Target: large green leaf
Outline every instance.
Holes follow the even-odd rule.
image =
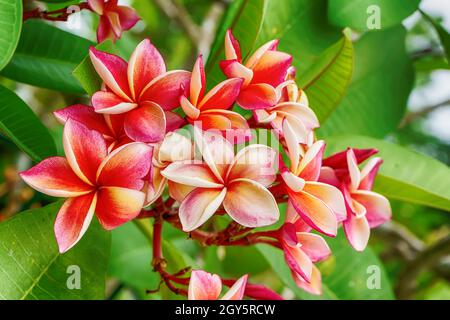
[[[365,31],[370,27],[370,22],[368,26],[368,20],[370,20],[372,15],[380,14],[380,28],[385,29],[401,23],[404,19],[413,13],[418,7],[420,0],[329,0],[328,12],[328,16],[331,22],[338,26],[345,27],[350,27],[356,30]],[[376,10],[372,11],[375,5]]]
[[[93,43],[85,39],[64,31],[40,21],[30,20],[25,23],[20,41],[17,49],[11,61],[0,74],[14,80],[45,88],[71,93],[84,93],[83,89],[72,75],[74,69],[81,62],[88,52],[89,46],[93,45]]]
[[[52,137],[47,129],[32,111],[15,93],[4,87],[0,86],[0,130],[10,139],[23,151],[29,155],[36,163],[46,157],[51,156],[56,154],[56,148]]]
[[[362,148],[376,148],[380,151],[379,156],[383,158],[384,162],[375,181],[374,190],[381,193],[390,198],[423,205],[440,209],[450,211],[450,168],[444,164],[430,157],[424,155],[404,148],[389,142],[361,136],[335,136],[327,139],[327,153],[331,154],[349,147]]]
[[[358,252],[352,249],[345,238],[343,230],[340,230],[339,235],[335,238],[327,238],[326,240],[332,251],[332,256],[321,265],[323,281],[334,294],[340,299],[350,300],[361,299],[363,300],[394,299],[394,295],[387,275],[381,262],[369,247],[362,252]]]
[[[297,68],[300,76],[306,70],[317,60],[324,50],[340,39],[341,33],[339,29],[331,26],[323,13],[326,9],[326,0],[273,0],[259,1],[240,0],[233,4],[229,10],[220,30],[217,35],[207,66],[208,76],[215,83],[223,78],[218,67],[218,62],[224,58],[223,49],[224,34],[227,28],[232,28],[234,35],[240,42],[244,57],[264,43],[273,39],[280,39],[279,49],[294,55],[294,64]]]
[[[367,33],[355,43],[355,67],[352,82],[343,100],[319,130],[319,135],[324,137],[335,134],[360,134],[377,137],[383,137],[397,128],[405,112],[408,98],[414,82],[414,73],[412,64],[405,48],[405,38],[406,32],[403,27],[396,27],[388,30]]]
[[[106,272],[110,248],[110,235],[100,227],[99,222],[92,223],[88,231],[77,245],[64,255],[59,254],[53,230],[55,215],[61,204],[57,203],[38,209],[34,209],[21,213],[0,225],[0,299],[104,299]],[[70,277],[75,275],[79,270],[80,280],[80,290],[69,285],[77,284]]]
[[[307,93],[310,104],[318,117],[319,121],[323,122],[332,113],[344,96],[352,78],[354,60],[353,51],[353,46],[351,40],[346,35],[335,44],[326,50],[314,64],[304,73],[300,79],[300,85]]]
[[[0,69],[1,71],[4,67],[10,60],[16,48],[18,43],[22,25],[22,0],[10,0],[6,1],[0,1],[0,26],[1,24],[0,33]]]

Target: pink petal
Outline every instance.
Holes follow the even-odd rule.
[[[181,88],[189,88],[190,79],[191,73],[186,71],[177,70],[175,71],[170,71],[163,74],[154,79],[143,89],[140,97],[140,101],[150,101],[158,104],[165,110],[171,110],[179,106],[180,97],[187,94],[186,89],[184,90]]]
[[[253,71],[250,69],[241,64],[238,60],[226,60],[220,62],[220,67],[223,72],[227,78],[240,78],[244,80],[243,85],[244,87],[248,86],[251,82],[253,78]]]
[[[310,232],[312,228],[305,222],[297,212],[295,208],[291,202],[291,200],[288,200],[286,211],[286,223],[290,223],[294,225],[297,232]]]
[[[190,99],[193,105],[193,106],[197,106],[199,102],[203,99],[206,85],[205,74],[203,60],[203,58],[201,54],[196,61],[192,72],[190,86]]]
[[[302,136],[306,137],[307,132],[303,125],[304,130],[303,134],[299,134],[298,130],[294,130],[293,123],[292,124],[285,118],[282,123],[282,132],[285,139],[287,150],[288,155],[290,160],[290,167],[293,172],[297,172],[299,166],[300,160],[302,153],[302,149],[300,144],[305,142]]]
[[[70,118],[74,120],[82,123],[91,130],[95,130],[106,136],[111,136],[112,133],[107,124],[103,116],[95,112],[93,107],[81,104],[77,104],[58,110],[53,113],[59,122],[63,125]]]
[[[122,32],[122,28],[120,22],[120,18],[118,13],[111,11],[107,11],[104,16],[109,20],[111,28],[116,37],[117,38],[121,38]]]
[[[124,124],[125,114],[111,115],[106,114],[102,115],[104,116],[106,123],[110,129],[113,134],[117,137],[124,135]]]
[[[108,18],[107,17],[102,15],[100,18],[99,24],[97,30],[97,42],[100,43],[104,42],[105,40],[110,39],[114,42],[113,43],[117,40],[117,36],[114,33]]]
[[[191,274],[189,285],[188,294],[188,300],[216,300],[218,299],[222,289],[222,283],[220,277],[217,275],[208,273],[204,271],[200,270],[193,270]]]
[[[194,125],[201,128],[203,130],[207,131],[212,130],[216,130],[223,131],[231,129],[231,121],[226,117],[220,114],[203,114],[205,115],[201,115],[194,121]]]
[[[370,159],[361,171],[361,181],[359,187],[359,189],[367,190],[371,190],[373,186],[374,180],[383,161],[382,159],[377,157],[377,158]]]
[[[268,42],[263,45],[254,52],[247,61],[246,64],[247,67],[253,69],[259,62],[262,57],[270,50],[276,50],[279,42],[280,41],[275,39]]]
[[[180,105],[182,109],[186,115],[189,119],[190,120],[195,120],[199,117],[200,113],[200,110],[189,101],[185,96],[181,96],[180,99]]]
[[[344,199],[341,191],[337,188],[333,186],[324,183],[318,182],[307,182],[304,187],[303,191],[308,193],[316,197],[321,200],[331,209],[332,209],[338,220],[338,221],[346,220],[347,212]]]
[[[228,291],[222,298],[221,300],[242,300],[243,298],[247,283],[248,277],[248,275],[244,275],[236,281],[233,285]]]
[[[141,103],[140,107],[127,113],[124,122],[124,129],[128,137],[135,141],[149,143],[153,143],[161,141],[163,139],[166,132],[166,121],[165,114],[161,107],[155,103],[151,102],[144,103]]]
[[[266,83],[274,87],[278,86],[280,84],[286,80],[287,71],[291,65],[292,61],[292,56],[282,52],[274,51],[269,50],[259,59],[257,63],[253,68],[253,78],[252,83]]]
[[[168,182],[169,192],[170,197],[174,199],[178,202],[180,203],[186,198],[189,193],[193,191],[196,187],[181,184],[173,182],[169,180]]]
[[[106,157],[100,166],[99,165],[97,176],[97,184],[101,186],[110,186],[141,190],[145,184],[143,180],[148,174],[150,169],[153,150],[150,146],[142,143],[131,143],[116,149]]]
[[[95,183],[97,169],[107,154],[107,146],[105,140],[99,132],[91,130],[79,122],[69,119],[65,125],[63,135],[63,144],[65,153],[68,161],[73,171],[85,182],[92,185]]]
[[[274,197],[264,186],[254,181],[246,179],[237,179],[227,185],[228,191],[224,200],[223,204],[226,211],[235,221],[244,226],[249,227],[261,227],[271,225],[278,221],[279,217],[279,210]]]
[[[304,124],[305,127],[310,130],[320,127],[320,124],[316,115],[312,109],[305,105],[300,103],[292,102],[285,102],[279,104],[275,106],[273,110],[283,115],[293,117]]]
[[[332,168],[323,166],[321,169],[319,180],[320,182],[328,184],[336,187],[340,187],[340,182],[335,172]]]
[[[183,201],[179,209],[179,215],[183,230],[183,231],[188,232],[192,231],[198,228],[202,225],[215,213],[222,203],[227,192],[227,188],[217,189],[197,188],[187,195],[187,196]]]
[[[232,33],[231,29],[228,29],[225,36],[224,49],[225,47],[225,55],[227,60],[235,59],[241,62],[242,58],[242,57],[240,48],[239,43],[234,37]]]
[[[286,170],[281,171],[281,176],[284,182],[288,188],[294,192],[301,192],[303,189],[305,185],[305,180],[295,175],[291,172]]]
[[[308,150],[301,161],[297,170],[296,174],[302,178],[307,181],[317,181],[320,175],[320,171],[322,164],[322,159],[325,146],[325,142],[321,140],[314,143]]]
[[[54,229],[60,253],[64,253],[77,244],[87,230],[93,217],[97,198],[95,191],[82,196],[67,199],[59,211],[55,222]]]
[[[129,90],[127,75],[127,69],[128,63],[121,58],[117,56],[104,52],[98,50],[93,47],[91,47],[89,52],[92,63],[99,76],[102,78],[108,88],[109,88],[117,95],[126,101],[130,101],[131,94]]]
[[[89,0],[87,1],[90,8],[96,13],[100,15],[104,14],[103,13],[104,7],[104,0]]]
[[[140,19],[135,10],[129,7],[125,6],[117,6],[115,10],[119,15],[120,23],[122,30],[128,30],[132,28]]]
[[[331,250],[325,241],[322,237],[316,234],[303,232],[297,232],[297,239],[301,246],[301,250],[305,252],[312,261],[312,262],[316,262],[321,261],[327,258],[331,254]]]
[[[107,230],[111,230],[137,217],[141,211],[145,200],[145,193],[131,189],[116,187],[101,187],[98,191],[98,195],[97,204],[95,212],[102,226]]]
[[[222,82],[217,85],[212,89],[208,93],[201,101],[198,107],[200,110],[217,109],[229,109],[235,102],[240,93],[240,90],[243,80],[238,78],[232,78],[234,79],[229,79]]]
[[[366,211],[366,217],[368,221],[370,228],[375,228],[383,224],[387,221],[391,219],[392,215],[391,207],[388,199],[381,195],[377,193],[369,191],[358,190],[352,194],[352,198],[358,202],[365,207]]]
[[[354,249],[358,251],[362,251],[366,248],[370,235],[370,227],[367,220],[365,216],[358,218],[353,215],[348,215],[348,219],[343,222],[343,227],[347,238],[350,243]]]
[[[150,181],[147,186],[146,193],[146,201],[144,206],[148,206],[152,204],[159,198],[160,198],[167,184],[167,179],[162,176],[160,172],[161,169],[157,167],[153,167],[151,171],[152,176]]]
[[[166,67],[163,58],[159,52],[151,43],[149,39],[145,39],[135,49],[130,58],[127,71],[128,81],[130,84],[131,93],[133,97],[138,97],[144,87],[145,87],[156,77],[166,72]]]
[[[307,282],[298,275],[293,273],[293,276],[294,280],[299,288],[301,288],[309,293],[316,295],[321,295],[322,293],[322,285],[321,274],[319,270],[316,266],[312,265],[312,271],[310,281],[309,283]]]
[[[180,161],[172,163],[165,169],[160,173],[169,180],[177,183],[196,187],[205,188],[220,188],[224,186],[217,179],[206,164],[201,163],[191,160],[185,161]]]
[[[283,297],[274,291],[262,285],[254,284],[249,283],[247,282],[244,295],[250,298],[257,300],[284,300]]]
[[[92,105],[94,106],[95,112],[99,113],[108,114],[120,114],[125,113],[129,111],[138,107],[138,104],[128,102],[123,100],[122,98],[111,92],[99,91],[92,96]]]
[[[275,89],[271,86],[267,84],[252,84],[242,90],[237,100],[237,104],[243,108],[248,110],[263,109],[268,108],[274,106],[277,102],[277,95]]]
[[[185,119],[178,114],[174,112],[170,111],[165,111],[166,125],[166,133],[172,132],[184,126],[186,123]]]
[[[347,150],[337,153],[323,160],[323,165],[330,167],[334,169],[347,169],[347,156],[348,148]],[[379,151],[376,149],[354,149],[353,147],[353,151],[357,160],[358,165]]]
[[[33,188],[45,194],[56,197],[75,197],[87,194],[92,191],[92,187],[85,183],[74,173],[66,159],[62,157],[52,157],[44,160],[35,166],[27,170],[20,173],[21,178],[29,185]]]
[[[292,271],[302,277],[305,281],[309,282],[311,277],[312,270],[313,264],[311,260],[305,252],[301,248],[299,245],[290,245],[284,242],[283,246],[284,252],[284,256],[287,264]]]
[[[358,165],[356,157],[353,151],[353,149],[348,149],[347,154],[347,163],[350,177],[351,185],[351,190],[357,190],[359,186],[361,179],[361,173],[358,167]]]
[[[187,160],[191,160],[194,155],[194,147],[192,141],[184,136],[175,132],[171,132],[166,135],[164,139],[159,148],[157,155],[158,161],[163,162],[171,162]]]
[[[293,193],[295,192],[289,192],[289,197],[291,202],[296,210],[309,225],[316,230],[326,235],[334,237],[337,233],[337,219],[332,209],[327,206],[322,200],[310,194],[303,192]]]
[[[247,147],[238,152],[232,165],[230,166],[227,177],[228,181],[231,181],[242,178],[255,181],[265,186],[271,185],[276,179],[276,170],[275,165],[278,158],[275,150],[267,146],[255,144]]]

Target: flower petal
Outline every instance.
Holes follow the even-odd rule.
[[[286,223],[290,223],[294,225],[297,232],[310,232],[312,228],[305,222],[297,212],[294,206],[292,205],[291,200],[288,200],[286,211]]]
[[[99,22],[97,30],[97,42],[100,43],[104,42],[105,40],[110,39],[114,42],[113,43],[117,40],[117,38],[111,27],[109,20],[107,16],[101,15],[103,16],[100,16]]]
[[[267,84],[252,84],[242,90],[237,100],[237,104],[243,108],[248,110],[263,109],[268,108],[274,106],[277,102],[277,95],[275,89],[271,86]]]
[[[215,189],[197,188],[187,195],[187,196],[183,201],[179,209],[179,215],[183,230],[183,231],[188,232],[192,231],[198,228],[202,225],[215,213],[222,203],[227,192],[227,188]]]
[[[173,162],[178,161],[189,160],[193,158],[194,152],[194,147],[192,141],[184,136],[175,132],[171,132],[166,135],[158,150],[158,161],[163,162]]]
[[[280,41],[276,39],[268,42],[263,45],[254,52],[247,61],[246,64],[247,67],[253,69],[259,62],[262,57],[270,50],[276,50],[279,42]]]
[[[377,193],[369,191],[361,190],[352,193],[352,198],[365,207],[366,211],[366,215],[365,216],[368,221],[370,228],[375,228],[381,225],[387,221],[391,219],[392,215],[391,207],[388,199],[381,195]]]
[[[273,110],[279,112],[284,115],[288,115],[295,118],[303,123],[308,130],[311,130],[319,127],[320,124],[316,115],[312,109],[303,104],[294,102],[284,102],[286,103],[281,103],[275,106]]]
[[[291,172],[286,170],[281,173],[281,176],[286,186],[294,192],[301,192],[303,189],[305,185],[305,180],[295,175]]]
[[[287,72],[292,63],[292,56],[288,54],[282,52],[269,50],[264,54],[261,57],[253,68],[253,78],[252,83],[265,83],[269,84],[274,87],[275,87],[284,82],[286,78]]]
[[[337,233],[337,219],[332,209],[327,206],[322,200],[312,195],[302,191],[303,192],[289,192],[289,197],[291,202],[296,210],[307,223],[316,230],[326,235],[334,237]]]
[[[247,283],[248,277],[248,275],[245,275],[240,278],[239,278],[222,298],[221,300],[242,300],[243,298]]]
[[[186,124],[186,122],[184,118],[178,114],[174,112],[170,111],[164,111],[166,120],[166,133],[169,133],[174,131],[180,128]]]
[[[60,253],[64,253],[77,244],[87,230],[92,220],[96,205],[97,197],[95,192],[90,193],[82,196],[67,199],[59,211],[55,222],[54,229]]]
[[[101,15],[103,14],[104,6],[104,0],[89,0],[87,1],[89,6],[93,11],[99,15]]]
[[[227,78],[240,78],[244,80],[243,85],[244,87],[248,86],[251,82],[253,78],[253,71],[250,69],[246,67],[237,60],[226,60],[220,62],[220,68]]]
[[[133,109],[138,107],[138,104],[132,103],[125,101],[120,97],[115,94],[116,93],[101,91],[97,91],[92,97],[92,105],[94,106],[95,112],[105,114],[120,114],[125,113]]]
[[[261,227],[271,225],[278,221],[280,213],[274,197],[264,186],[254,181],[246,179],[237,179],[227,185],[228,191],[224,200],[223,204],[226,211],[235,221],[244,226],[249,227]]]
[[[274,182],[276,178],[276,170],[275,166],[277,158],[277,154],[274,149],[264,145],[255,144],[247,147],[239,151],[228,171],[227,178],[230,181],[242,178],[256,181],[264,186],[268,186]]]
[[[84,182],[74,173],[67,160],[62,157],[52,157],[44,160],[35,166],[27,170],[20,173],[21,178],[29,185],[33,188],[45,194],[56,197],[77,197],[88,193],[92,191],[92,187]]]
[[[299,135],[298,130],[294,130],[294,129],[290,122],[284,119],[282,123],[282,129],[283,135],[285,139],[287,149],[290,162],[290,167],[293,172],[297,171],[300,162],[301,154],[301,148],[300,144],[305,142],[299,140],[304,134]],[[306,134],[306,129],[304,133]]]
[[[193,105],[197,106],[199,102],[203,99],[206,85],[205,75],[203,58],[201,54],[196,61],[192,72],[190,86],[190,99]]]
[[[188,293],[188,300],[216,300],[219,298],[222,288],[222,283],[220,277],[217,275],[208,273],[202,270],[192,270],[189,284]]]
[[[354,249],[358,251],[362,251],[366,248],[370,235],[370,227],[368,222],[365,216],[359,217],[359,218],[353,215],[348,215],[348,219],[343,222],[343,227],[347,238],[350,243]]]
[[[285,243],[283,244],[284,256],[287,264],[292,271],[302,277],[305,281],[309,282],[311,277],[312,270],[313,264],[311,260],[308,256],[302,249],[300,245],[290,245]]]
[[[231,30],[229,29],[228,29],[225,36],[224,49],[225,47],[225,55],[227,60],[234,59],[241,61],[242,57],[239,43],[234,37]]]
[[[240,93],[240,90],[243,80],[239,78],[233,78],[224,81],[220,83],[210,90],[202,100],[198,106],[199,110],[218,109],[229,109],[235,102]]]
[[[180,105],[187,117],[191,119],[192,120],[196,120],[199,116],[200,114],[200,110],[189,101],[185,96],[181,96],[180,99]]]
[[[127,62],[121,58],[117,56],[104,52],[98,50],[91,46],[89,53],[92,63],[96,71],[105,83],[107,87],[111,89],[114,93],[123,99],[130,102],[130,93],[127,76]]]
[[[346,220],[347,212],[344,199],[341,191],[337,188],[331,185],[319,182],[312,182],[310,181],[305,184],[303,191],[308,193],[316,197],[324,202],[328,207],[332,209],[334,213],[337,217],[338,221]]]
[[[101,187],[98,191],[98,196],[96,210],[96,214],[102,226],[107,230],[111,230],[137,217],[141,211],[145,200],[145,193],[135,190],[126,188],[114,187]]]
[[[153,167],[151,171],[151,180],[148,184],[146,190],[146,201],[144,206],[146,207],[154,203],[162,194],[167,184],[167,179],[162,176],[160,172],[161,169],[157,167]]]
[[[321,140],[316,142],[308,149],[300,163],[298,168],[295,174],[301,177],[307,181],[317,181],[320,175],[320,171],[322,164],[322,159],[325,146],[325,142]]]
[[[141,92],[140,101],[150,101],[158,104],[164,110],[171,110],[178,106],[179,106],[180,97],[187,94],[187,89],[189,87],[191,72],[180,70],[175,70],[164,73],[152,80]]]
[[[65,153],[70,166],[77,176],[85,182],[92,185],[95,183],[96,173],[99,166],[107,154],[107,146],[105,140],[99,132],[91,130],[79,122],[69,119],[65,125],[63,135],[63,144]]]
[[[367,190],[371,190],[373,186],[374,180],[380,167],[383,162],[382,158],[377,157],[368,161],[361,171],[361,181],[359,187],[359,189]]]
[[[119,15],[120,23],[122,29],[124,30],[128,30],[132,28],[140,19],[135,10],[129,7],[125,6],[117,6],[115,10]]]
[[[164,138],[166,131],[166,118],[163,109],[155,103],[151,102],[145,102],[138,108],[127,113],[124,122],[124,129],[128,137],[135,141],[149,143],[160,142]]]
[[[331,253],[331,251],[325,240],[320,236],[316,234],[303,232],[297,232],[297,239],[301,246],[301,250],[305,252],[312,261],[312,262],[316,262],[321,261],[327,258]]]
[[[110,186],[141,190],[144,185],[143,179],[148,175],[151,164],[153,148],[143,143],[130,143],[116,149],[106,157],[97,170],[97,184],[101,186]]]
[[[319,270],[316,266],[312,265],[312,271],[309,284],[308,282],[307,282],[298,275],[293,273],[293,277],[298,287],[308,292],[309,293],[316,295],[321,295],[322,293],[322,285],[321,274]]]
[[[354,152],[353,149],[348,149],[347,154],[347,163],[350,177],[351,185],[351,191],[356,190],[358,189],[361,179],[361,173],[358,167],[358,165],[356,157]]]
[[[348,148],[347,150],[337,153],[323,160],[323,165],[330,167],[334,169],[348,169],[347,162],[347,156]],[[358,164],[359,164],[378,152],[378,149],[353,149]]]
[[[196,187],[180,184],[169,180],[168,182],[169,192],[170,197],[174,199],[178,202],[180,203],[186,198],[189,193],[193,191]]]
[[[158,76],[166,72],[166,67],[163,58],[159,52],[151,43],[149,39],[144,39],[135,49],[130,58],[127,71],[128,81],[130,85],[131,93],[133,97],[138,97],[145,86]]]
[[[165,169],[160,173],[169,180],[178,183],[191,186],[203,188],[220,188],[224,185],[220,183],[210,169],[206,164],[198,163],[193,160],[188,160],[186,161],[181,161],[175,162],[171,164]]]

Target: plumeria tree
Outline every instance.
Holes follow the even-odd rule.
[[[393,292],[383,266],[368,245],[372,231],[385,241],[403,234],[392,227],[393,203],[414,203],[450,212],[449,170],[444,164],[381,139],[396,129],[405,114],[405,107],[412,85],[412,68],[404,44],[405,31],[399,23],[418,8],[419,0],[395,10],[380,0],[378,7],[389,12],[373,32],[376,16],[368,15],[366,25],[348,16],[347,1],[235,1],[230,4],[206,1],[199,6],[209,10],[200,26],[181,1],[154,1],[158,14],[169,15],[189,42],[190,57],[183,65],[165,57],[156,44],[165,42],[147,31],[141,18],[152,9],[135,0],[136,9],[116,0],[49,1],[45,6],[14,0],[13,13],[0,15],[13,32],[0,37],[9,44],[0,54],[1,75],[12,80],[62,92],[68,97],[50,116],[59,124],[53,139],[42,122],[13,91],[0,86],[2,134],[32,159],[22,163],[19,182],[42,203],[55,203],[20,213],[0,224],[0,281],[0,298],[103,298],[106,273],[119,280],[113,298],[128,286],[140,297],[204,299],[367,298],[393,298]],[[419,271],[406,266],[396,290],[399,298],[410,297]],[[82,26],[92,19],[96,28],[96,43],[61,29],[76,22]],[[430,248],[439,258],[425,264],[446,275],[439,259],[448,253],[448,236]],[[389,42],[392,55],[372,56],[380,41]],[[351,3],[356,14],[367,7],[361,0]],[[426,250],[421,248],[409,259],[415,263]],[[265,271],[275,276],[260,276]],[[230,264],[228,256],[237,255]],[[141,27],[141,34],[131,33]]]

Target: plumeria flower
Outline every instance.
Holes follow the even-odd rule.
[[[93,107],[81,104],[77,104],[58,110],[53,113],[57,120],[63,125],[70,119],[83,123],[89,129],[97,131],[102,134],[108,146],[108,152],[125,144],[133,142],[125,133],[123,127],[123,115],[112,115],[96,113]]]
[[[280,98],[281,91],[276,89],[285,82],[286,76],[292,62],[292,56],[277,50],[278,40],[273,40],[260,47],[254,54],[249,57],[245,63],[243,61],[240,47],[238,41],[235,39],[230,30],[228,30],[225,37],[225,52],[226,60],[221,62],[220,66],[225,75],[229,78],[240,78],[244,79],[241,92],[237,100],[238,104],[245,109],[253,110],[258,109],[263,109],[274,106]]]
[[[251,145],[241,150],[234,156],[233,145],[218,133],[204,132],[194,127],[196,142],[204,161],[192,160],[172,163],[160,174],[175,183],[171,187],[171,194],[177,193],[186,195],[182,200],[179,210],[179,215],[184,231],[189,232],[195,230],[207,221],[219,208],[223,204],[224,210],[238,223],[247,227],[259,227],[271,225],[279,220],[279,210],[274,197],[266,187],[273,183],[276,177],[276,172],[274,166],[277,153],[271,148],[264,145]],[[185,188],[188,185],[190,193],[174,189]]]
[[[377,227],[391,219],[392,213],[389,201],[383,196],[372,191],[373,183],[379,168],[382,163],[382,159],[378,157],[369,160],[362,170],[359,169],[358,164],[363,161],[375,151],[372,149],[356,151],[350,148],[345,152],[333,156],[325,161],[329,165],[334,165],[336,169],[325,167],[321,175],[321,180],[336,185],[340,187],[344,195],[347,211],[346,219],[343,223],[344,230],[347,238],[354,249],[358,251],[362,251],[366,248],[370,235],[370,229]]]
[[[166,132],[176,129],[184,123],[184,119],[175,113],[170,111],[178,106],[180,97],[183,93],[181,87],[189,88],[190,72],[179,70],[166,72],[166,67],[162,57],[155,47],[146,39],[139,44],[131,56],[129,63],[117,56],[100,51],[92,47],[90,51],[90,57],[95,69],[106,85],[106,90],[97,92],[92,96],[92,103],[97,113],[113,115],[122,114],[124,131],[130,139],[140,142],[153,143],[159,142],[163,139]]]
[[[129,7],[118,5],[118,0],[88,0],[88,4],[91,10],[98,14],[101,17],[97,31],[97,39],[99,43],[107,39],[111,39],[114,43],[117,39],[121,38],[122,32],[131,29],[140,19],[135,10]]]
[[[191,274],[188,291],[188,300],[218,300],[222,290],[222,280],[218,275],[209,273],[202,270],[193,270]],[[229,290],[220,300],[242,300],[244,295],[245,290],[247,283],[248,275],[245,275],[240,278],[231,286]]]
[[[290,170],[283,166],[280,170],[286,187],[290,202],[302,219],[314,229],[328,236],[335,236],[337,232],[338,221],[344,219],[346,210],[344,200],[341,192],[334,186],[324,183],[318,181],[322,164],[322,158],[325,145],[324,141],[317,141],[309,148],[302,157],[300,147],[292,136],[296,133],[291,129],[289,123],[284,121],[284,129],[290,164]]]
[[[229,110],[233,105],[239,95],[243,79],[239,78],[232,78],[222,82],[217,85],[205,95],[206,84],[206,80],[202,55],[197,59],[192,72],[190,86],[189,99],[185,96],[181,96],[180,104],[187,116],[189,122],[195,125],[200,124],[203,130],[217,129],[229,134],[235,132],[248,136],[248,131],[249,127],[245,118],[236,112]]]
[[[173,162],[189,160],[193,159],[194,155],[194,147],[191,140],[176,132],[171,132],[166,135],[163,141],[155,146],[153,156],[153,165],[151,181],[147,189],[147,195],[146,206],[151,204],[161,196],[166,186],[168,181],[160,172],[163,170]]]
[[[85,233],[95,213],[101,224],[106,230],[111,230],[136,217],[140,212],[145,200],[145,195],[141,190],[144,185],[144,179],[149,173],[152,154],[152,148],[142,143],[131,143],[123,146],[108,154],[107,145],[100,132],[90,130],[79,122],[69,119],[65,125],[63,135],[63,143],[66,157],[54,157],[44,160],[32,168],[20,174],[23,180],[36,190],[51,196],[68,198],[61,207],[57,216],[54,229],[60,252],[64,253],[75,245]]]
[[[306,225],[297,223],[299,220],[298,215],[292,208],[287,210],[286,221],[282,229],[280,240],[284,253],[285,259],[291,271],[294,280],[299,287],[310,293],[318,295],[322,294],[322,288],[321,273],[314,263],[319,262],[327,258],[332,253],[324,239],[320,236],[309,232],[310,228]]]

